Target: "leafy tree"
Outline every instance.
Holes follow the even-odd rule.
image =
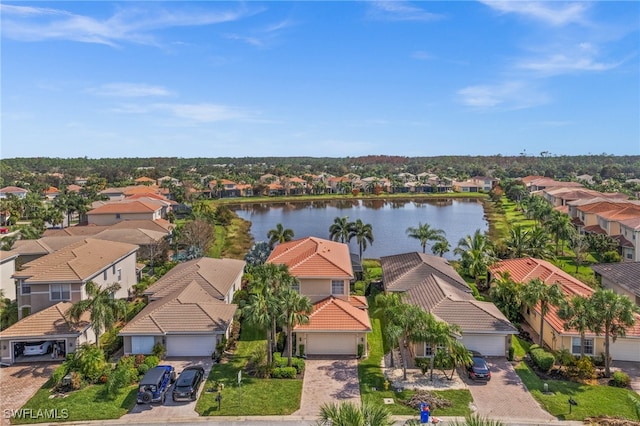
[[[411,326],[409,337],[412,342],[424,342],[430,346],[432,353],[430,360],[430,380],[433,380],[433,375],[434,363],[438,350],[442,350],[450,352],[454,346],[455,335],[460,335],[461,331],[460,327],[455,324],[449,324],[443,321],[439,321],[431,314],[421,311],[428,315],[409,319],[416,322]]]
[[[597,335],[604,333],[605,339],[605,376],[610,377],[610,341],[616,342],[617,337],[624,337],[626,334],[626,329],[630,328],[635,324],[636,320],[635,314],[640,313],[640,308],[636,305],[625,295],[620,295],[609,289],[598,289],[592,294],[591,299],[594,315],[591,328]]]
[[[539,346],[543,346],[544,324],[544,319],[548,312],[551,306],[558,306],[564,298],[564,295],[559,284],[555,283],[551,285],[547,285],[545,282],[538,278],[536,278],[523,285],[522,298],[524,304],[531,308],[535,308],[536,305],[540,304],[540,313]]]
[[[267,237],[269,240],[269,244],[272,249],[276,244],[286,242],[293,240],[294,236],[294,231],[286,227],[286,230],[282,224],[278,223],[275,228],[268,231],[267,233]]]
[[[341,217],[343,218],[337,217],[334,219],[334,223],[330,226],[329,231],[331,240],[335,241],[339,241],[343,243],[349,242],[350,238],[351,229],[353,225],[352,223],[348,222],[348,216]]]
[[[14,324],[18,321],[18,307],[17,300],[13,301],[9,298],[5,298],[3,290],[0,290],[0,330],[3,330]]]
[[[263,241],[258,242],[254,243],[246,255],[245,260],[249,265],[254,266],[264,264],[267,260],[272,250],[267,242]]]
[[[109,329],[114,325],[119,318],[124,318],[126,314],[126,304],[124,300],[113,298],[113,295],[122,287],[117,283],[110,284],[103,288],[91,281],[85,283],[85,290],[87,298],[74,303],[67,313],[69,320],[74,323],[78,323],[86,311],[90,313],[91,326],[94,331],[96,338],[96,344],[99,348],[99,338],[104,330]]]
[[[326,403],[321,406],[320,411],[319,419],[316,423],[317,426],[392,426],[394,422],[389,411],[382,405],[375,405],[365,400],[361,405],[357,405],[351,402],[343,402],[339,404],[333,403]]]
[[[353,224],[352,228],[350,232],[348,240],[350,241],[354,236],[359,247],[359,256],[362,261],[362,254],[366,249],[368,244],[373,244],[374,238],[372,230],[372,226],[369,224],[364,224],[361,219],[357,219]]]
[[[195,220],[188,222],[181,227],[178,233],[178,237],[179,243],[189,247],[195,248],[197,252],[197,256],[202,256],[202,253],[207,252],[215,240],[215,229],[213,224],[203,219],[195,219]]]
[[[570,238],[569,242],[571,250],[574,252],[574,259],[576,266],[576,273],[578,273],[580,267],[585,261],[587,257],[589,248],[588,243],[585,237],[575,232]]]
[[[424,254],[426,251],[426,247],[429,241],[438,241],[445,236],[445,231],[439,229],[431,228],[429,224],[422,224],[421,221],[417,227],[411,227],[407,228],[406,232],[409,237],[419,240]]]
[[[563,213],[557,211],[553,211],[551,218],[549,222],[547,222],[547,227],[554,236],[555,246],[555,251],[556,257],[558,254],[558,249],[561,242],[562,242],[562,255],[564,255],[564,243],[571,235],[574,229],[571,223],[569,216]]]
[[[432,249],[433,254],[441,257],[446,253],[450,251],[450,245],[448,241],[444,238],[440,238],[433,244]]]

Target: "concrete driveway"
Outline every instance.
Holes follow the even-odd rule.
[[[166,400],[164,405],[156,404],[136,404],[131,411],[118,419],[123,422],[144,420],[152,418],[159,419],[164,419],[194,417],[199,416],[195,410],[196,401],[182,402],[174,402],[171,397],[171,386],[167,392]],[[199,397],[203,389],[204,385],[213,365],[213,362],[210,357],[189,357],[185,358],[169,358],[161,361],[160,365],[173,365],[178,376],[187,365],[198,365],[203,367],[205,371],[205,379],[200,386]]]
[[[353,358],[328,358],[306,359],[300,409],[292,414],[296,416],[317,416],[320,411],[320,407],[325,403],[350,401],[360,405],[360,397],[359,382],[357,370],[357,360]]]
[[[518,419],[540,422],[541,423],[557,419],[541,408],[537,402],[529,392],[515,371],[511,363],[504,358],[490,358],[486,360],[491,368],[492,377],[489,382],[477,381],[472,381],[465,376],[465,381],[468,385],[476,406],[478,414],[496,419],[512,421]]]
[[[631,382],[630,386],[636,393],[640,394],[640,362],[624,361],[613,361],[612,366],[614,371],[619,369],[629,375]]]
[[[16,410],[22,407],[46,382],[51,376],[53,372],[60,364],[60,362],[35,362],[30,364],[22,363],[0,368],[0,425],[9,425],[9,420],[6,415],[7,410]]]

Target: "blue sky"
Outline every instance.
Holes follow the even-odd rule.
[[[434,156],[441,155],[509,155],[640,154],[640,2],[406,1],[140,2],[17,2],[1,2],[2,62],[1,157],[174,157],[321,156],[338,157],[372,155]]]

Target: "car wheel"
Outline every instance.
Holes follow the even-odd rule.
[[[143,403],[147,403],[147,404],[151,403],[153,396],[151,392],[147,391],[142,394],[141,399]]]
[[[193,401],[197,400],[197,392],[193,392],[191,396],[191,400]]]

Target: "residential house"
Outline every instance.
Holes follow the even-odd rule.
[[[626,262],[640,262],[640,217],[635,218],[625,219],[619,221],[620,227],[620,236],[619,240],[622,260]]]
[[[50,187],[44,190],[44,193],[45,199],[50,201],[55,199],[56,198],[60,195],[60,191],[57,187],[50,186]]]
[[[149,354],[156,343],[164,345],[167,351],[167,356],[210,356],[220,341],[229,337],[233,318],[238,306],[232,303],[234,293],[240,289],[245,262],[240,260],[226,259],[200,258],[177,265],[144,292],[151,302],[130,322],[118,334],[124,338],[124,354]]]
[[[617,293],[627,296],[638,305],[640,305],[640,262],[629,262],[602,264],[596,264],[591,266],[598,280],[604,288],[612,289]]]
[[[485,192],[489,192],[499,183],[499,179],[494,178],[486,176],[472,176],[468,181],[476,184],[479,189]]]
[[[145,176],[138,178],[134,181],[136,185],[148,185],[146,186],[154,185],[156,184],[156,180]]]
[[[16,362],[33,362],[33,357],[22,356],[20,348],[27,342],[42,341],[54,341],[60,349],[61,358],[67,353],[72,353],[82,344],[95,342],[96,338],[90,322],[89,313],[85,313],[77,323],[71,323],[66,315],[73,304],[67,301],[62,301],[26,317],[4,330],[0,332],[0,361],[4,364],[12,364]]]
[[[16,260],[18,257],[17,253],[10,251],[0,251],[0,290],[2,290],[2,297],[11,300],[11,301],[16,300],[16,287],[15,282],[12,277],[16,269]]]
[[[297,289],[301,295],[307,296],[313,304],[313,310],[309,317],[309,322],[295,326],[293,330],[296,338],[295,352],[299,354],[302,344],[306,355],[357,355],[359,344],[366,353],[367,343],[367,333],[372,330],[367,310],[368,306],[365,296],[350,296],[349,286],[354,277],[349,249],[347,244],[311,237],[278,244],[269,256],[267,262],[280,265],[287,265],[291,275],[298,279],[299,285]]]
[[[554,179],[542,176],[528,176],[521,179],[527,188],[529,192],[533,192],[542,190],[548,188],[556,187],[573,188],[581,188],[585,186],[578,182],[569,182],[557,181]]]
[[[240,190],[237,187],[237,183],[233,181],[226,179],[211,180],[208,185],[212,196],[218,198],[224,198],[237,197],[241,196]]]
[[[112,225],[125,220],[155,220],[162,219],[162,213],[163,207],[157,204],[146,201],[136,201],[127,202],[114,202],[108,203],[87,212],[88,223],[96,225]]]
[[[593,289],[549,262],[539,259],[531,258],[504,259],[490,267],[490,280],[508,271],[512,280],[525,285],[533,279],[540,279],[548,285],[559,284],[562,291],[567,298],[577,295],[589,298],[594,293]],[[551,306],[544,319],[543,343],[552,350],[568,349],[574,355],[580,355],[580,333],[576,330],[565,330],[563,321],[558,317],[558,308]],[[610,342],[610,354],[613,360],[640,362],[640,315],[636,315],[636,321],[634,326],[627,330],[625,337],[618,337],[615,342]],[[585,341],[585,353],[590,356],[597,356],[604,352],[604,336],[588,332]],[[540,304],[533,308],[524,308],[522,312],[524,320],[532,328],[535,333],[540,333]]]
[[[461,328],[460,340],[468,349],[477,351],[487,356],[506,356],[511,345],[511,337],[519,332],[493,303],[479,301],[474,298],[468,285],[445,258],[417,252],[380,257],[385,293],[403,293],[405,302],[418,306],[430,313],[438,320],[457,325]],[[410,353],[415,357],[431,357],[434,352],[427,342],[409,344]]]
[[[13,274],[19,292],[17,299],[20,319],[63,301],[76,302],[86,298],[85,285],[89,280],[102,287],[118,282],[122,288],[114,294],[114,298],[126,298],[130,295],[132,287],[137,283],[136,266],[136,254],[139,246],[123,243],[86,238],[23,265],[23,269]]]
[[[10,195],[12,195],[18,198],[25,198],[27,193],[29,192],[29,191],[23,188],[18,187],[14,186],[8,186],[6,187],[0,188],[0,199],[4,199],[8,197]]]

